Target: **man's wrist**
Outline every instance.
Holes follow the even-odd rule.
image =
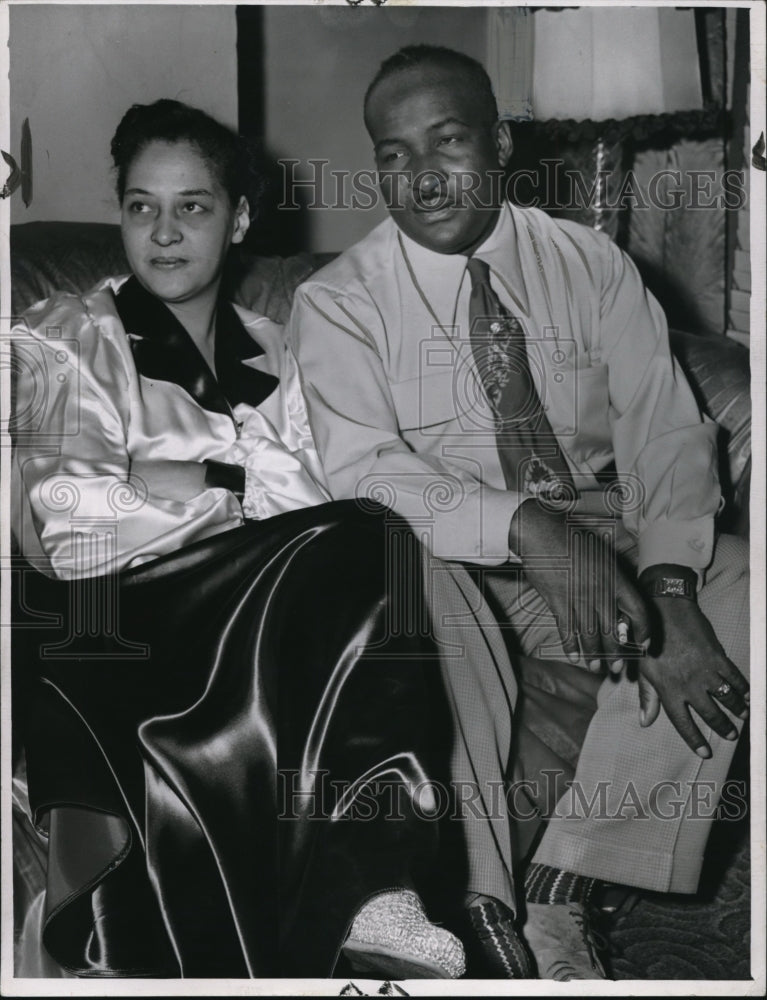
[[[508,533],[508,544],[510,552],[515,553],[519,553],[521,540],[521,529],[523,520],[525,515],[522,512],[522,508],[535,502],[534,497],[527,497],[519,504],[511,518]]]
[[[651,598],[679,598],[691,601],[696,601],[698,576],[697,572],[690,567],[676,564],[658,564],[646,568],[637,579],[644,594]]]

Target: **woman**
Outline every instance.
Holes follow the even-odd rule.
[[[451,746],[450,720],[441,695],[438,652],[431,634],[394,629],[398,590],[386,580],[407,581],[407,599],[422,604],[419,558],[391,563],[393,551],[416,551],[412,537],[381,510],[328,502],[303,405],[297,373],[276,325],[220,299],[226,253],[245,238],[250,219],[241,147],[235,136],[201,112],[169,100],[129,109],[112,140],[124,244],[133,275],[105,281],[83,297],[59,294],[31,309],[16,332],[15,451],[20,509],[16,523],[20,551],[40,573],[25,576],[24,607],[62,612],[63,632],[16,630],[15,663],[39,662],[39,683],[32,684],[24,732],[31,797],[38,821],[51,817],[44,944],[61,966],[78,975],[224,976],[331,975],[342,944],[353,967],[382,976],[459,976],[464,970],[463,950],[455,936],[429,922],[416,891],[437,851],[432,799],[417,790],[447,774],[449,765],[431,748]]]
[[[58,643],[38,614],[13,639],[42,664],[25,740],[32,793],[39,817],[51,811],[52,842],[44,942],[63,965],[78,972],[213,975],[330,974],[341,944],[355,968],[386,976],[458,975],[464,962],[458,940],[427,921],[415,888],[443,907],[455,907],[485,971],[499,977],[529,975],[524,950],[514,934],[511,834],[503,800],[516,686],[503,642],[465,571],[427,559],[408,529],[382,509],[328,503],[295,368],[277,325],[226,302],[220,294],[226,253],[244,239],[249,221],[247,162],[235,136],[201,112],[168,100],[127,112],[112,145],[130,278],[107,279],[85,296],[56,295],[32,308],[18,332],[15,422],[19,549],[38,570],[67,584],[24,576],[23,606],[60,610],[64,633]],[[451,823],[437,825],[427,817],[430,804]],[[67,851],[85,833],[90,851]],[[417,794],[431,779],[440,795]]]

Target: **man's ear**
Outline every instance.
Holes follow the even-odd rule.
[[[246,198],[242,195],[235,210],[235,214],[232,238],[232,244],[237,244],[242,243],[248,231],[250,224],[250,211],[249,204]]]
[[[499,165],[504,168],[511,157],[513,150],[513,142],[511,134],[511,127],[509,122],[504,120],[499,120],[494,126],[494,140],[498,156]]]

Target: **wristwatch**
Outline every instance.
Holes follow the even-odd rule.
[[[697,587],[697,575],[695,571],[686,567],[666,566],[668,567],[657,566],[648,568],[639,576],[639,581],[648,597],[673,597],[696,601]]]
[[[689,599],[695,599],[696,593],[696,588],[689,580],[679,577],[669,577],[663,576],[651,582],[647,589],[649,596],[656,597],[661,597],[665,596],[678,597]]]

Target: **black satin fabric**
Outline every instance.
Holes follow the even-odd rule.
[[[215,349],[216,376],[212,372],[184,327],[167,306],[143,287],[132,275],[121,287],[115,296],[115,303],[119,317],[128,336],[137,370],[147,378],[177,383],[204,408],[210,411],[229,415],[233,406],[240,402],[256,407],[276,389],[279,379],[275,376],[243,364],[243,360],[256,358],[264,354],[263,348],[247,334],[233,306],[223,298],[217,303]]]
[[[367,897],[391,886],[415,886],[428,877],[437,859],[438,825],[415,808],[406,788],[427,778],[446,778],[452,725],[441,691],[438,659],[430,637],[399,627],[402,596],[389,573],[393,539],[407,530],[380,509],[364,511],[353,502],[338,502],[255,522],[185,548],[116,578],[58,583],[31,572],[16,580],[27,627],[14,629],[15,694],[23,698],[30,798],[38,821],[51,817],[45,946],[62,966],[81,975],[260,977],[330,975],[351,918]],[[415,565],[409,575],[409,600],[420,601],[420,573]],[[58,608],[61,619],[41,619]]]

